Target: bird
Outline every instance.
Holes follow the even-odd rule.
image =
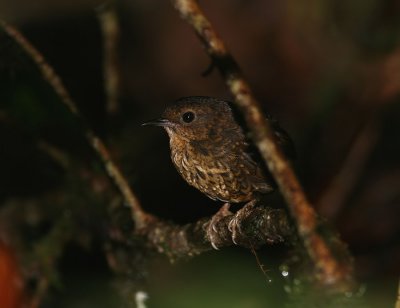
[[[160,118],[143,123],[143,125],[159,126],[165,129],[169,137],[171,157],[172,161],[180,175],[189,185],[193,186],[210,198],[224,202],[228,205],[234,203],[245,203],[254,205],[259,198],[274,191],[276,187],[274,180],[262,162],[256,148],[251,141],[243,120],[231,102],[224,100],[206,96],[190,96],[178,99],[174,103],[167,107]],[[278,143],[289,156],[294,155],[294,146],[288,134],[279,125],[277,121],[268,116]],[[224,216],[228,207],[224,206],[215,216],[214,223],[219,216]],[[212,230],[209,230],[209,237],[213,239]],[[211,241],[212,247],[217,248],[215,244]],[[213,222],[209,226],[213,230]]]

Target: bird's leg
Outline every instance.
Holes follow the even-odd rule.
[[[242,233],[241,226],[241,222],[254,207],[256,204],[258,200],[254,199],[245,204],[241,209],[237,211],[233,218],[230,222],[228,226],[229,231],[232,233],[232,240],[237,246],[238,242],[237,239],[239,238]]]
[[[219,236],[216,227],[216,225],[222,218],[232,214],[233,213],[229,211],[230,204],[229,203],[225,203],[219,210],[216,214],[213,215],[209,224],[207,228],[207,235],[213,248],[217,250],[219,249],[216,243]]]

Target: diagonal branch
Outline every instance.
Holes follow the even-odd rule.
[[[126,203],[130,206],[132,217],[135,223],[137,230],[145,225],[147,215],[143,210],[139,201],[130,188],[127,181],[115,163],[110,156],[109,152],[102,140],[95,134],[93,130],[88,127],[84,118],[78,109],[76,104],[65,87],[61,79],[39,51],[14,27],[0,19],[0,25],[4,30],[29,56],[35,63],[42,74],[44,79],[50,84],[63,103],[76,118],[85,131],[85,137],[92,148],[99,158],[103,163],[107,173],[124,198]]]
[[[201,41],[214,64],[219,70],[234,97],[236,103],[243,114],[247,124],[253,135],[253,139],[271,172],[276,180],[296,223],[298,232],[305,246],[310,257],[314,263],[321,282],[325,285],[333,286],[340,290],[347,289],[352,276],[352,265],[340,263],[335,257],[331,248],[317,231],[318,224],[316,213],[307,199],[293,170],[276,143],[271,125],[266,121],[261,109],[260,104],[254,97],[249,85],[243,77],[239,67],[210,23],[195,0],[172,0],[172,3],[183,19],[190,24]]]

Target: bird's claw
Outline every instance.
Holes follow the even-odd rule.
[[[249,202],[235,214],[228,224],[227,228],[231,234],[232,242],[236,245],[242,244],[246,244],[245,237],[242,230],[242,222],[248,215],[248,214],[256,204],[256,200],[254,200]],[[225,203],[220,209],[211,219],[210,223],[207,227],[207,235],[212,247],[216,250],[219,250],[218,244],[221,240],[220,239],[220,235],[218,231],[217,225],[220,220],[225,217],[232,214],[229,210],[229,203]]]
[[[229,222],[228,226],[228,230],[231,232],[232,236],[232,242],[236,245],[238,245],[238,240],[237,242],[238,235],[242,233],[241,228],[240,222],[237,217],[238,213],[237,212],[233,219]]]
[[[251,200],[253,201],[248,202],[245,206],[238,211],[236,213],[228,225],[228,230],[231,232],[232,236],[232,242],[236,245],[243,241],[239,240],[244,237],[242,230],[241,225],[242,220],[246,217],[248,212],[255,206],[256,202],[256,200]]]
[[[215,250],[219,250],[219,247],[217,246],[216,245],[211,238],[210,241],[211,245]]]
[[[220,250],[217,244],[219,237],[218,230],[216,226],[219,221],[224,217],[232,214],[229,210],[230,205],[228,204],[230,203],[225,203],[220,209],[211,219],[211,220],[207,228],[207,235],[212,247],[216,250]]]

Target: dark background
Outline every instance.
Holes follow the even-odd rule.
[[[201,5],[243,70],[256,95],[267,111],[275,116],[291,135],[298,149],[294,167],[309,198],[327,222],[338,230],[354,256],[357,276],[364,284],[370,305],[392,306],[395,300],[400,261],[400,163],[400,1],[269,0],[201,1]],[[103,73],[103,42],[96,11],[103,4],[97,1],[18,1],[0,3],[2,17],[15,24],[41,52],[62,78],[90,126],[105,140],[146,211],[178,223],[187,223],[216,212],[220,205],[187,185],[176,172],[169,158],[168,137],[159,129],[139,126],[145,121],[159,116],[165,107],[179,97],[193,95],[206,95],[230,100],[231,96],[216,70],[205,78],[200,74],[211,64],[197,38],[167,1],[120,1],[116,7],[121,32],[118,54],[121,81],[119,107],[116,113],[107,113]],[[46,304],[65,303],[65,308],[89,305],[114,306],[114,291],[109,285],[113,275],[108,269],[102,249],[110,215],[106,209],[120,201],[83,137],[82,130],[41,76],[35,66],[22,50],[2,32],[0,38],[0,205],[2,238],[15,252],[22,268],[41,267],[40,254],[31,254],[32,248],[51,231],[63,215],[71,215],[76,226],[68,229],[76,237],[74,243],[67,242],[51,268],[57,268],[57,281]],[[266,307],[265,303],[274,301],[275,308],[288,298],[280,282],[266,283],[250,252],[236,248],[206,254],[171,266],[164,259],[148,262],[143,287],[150,293],[150,307],[195,307],[199,306]],[[279,279],[279,264],[285,260],[286,246],[262,248],[260,255],[274,281]],[[278,197],[271,197],[272,202],[283,203]]]

